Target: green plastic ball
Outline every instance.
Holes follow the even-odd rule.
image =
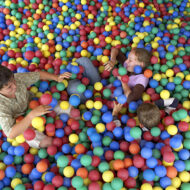
[[[136,139],[141,138],[142,132],[142,130],[138,127],[133,127],[132,129],[131,127],[130,134],[134,139]]]

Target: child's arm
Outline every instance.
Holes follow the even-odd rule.
[[[113,121],[117,127],[121,126],[121,123],[119,119],[118,121],[117,115],[118,117],[118,113],[121,111],[123,104],[116,104],[115,100],[114,103],[114,105],[112,113],[113,117]]]
[[[115,48],[114,47],[111,51],[111,57],[109,62],[108,60],[108,62],[104,64],[105,68],[105,70],[110,71],[112,70],[115,65],[117,60],[121,63],[123,64],[127,58],[126,57],[119,49]]]
[[[67,79],[70,78],[72,74],[68,72],[62,73],[64,74],[58,75],[54,74],[43,71],[39,71],[40,75],[40,80],[54,80],[58,82],[62,82],[65,77]]]

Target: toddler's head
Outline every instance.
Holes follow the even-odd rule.
[[[147,127],[149,129],[158,125],[160,121],[160,111],[158,107],[154,104],[150,103],[143,103],[138,107],[137,111],[137,115],[140,123],[142,127]]]
[[[125,61],[127,66],[127,70],[130,72],[133,72],[134,71],[134,67],[137,65],[141,66],[143,69],[147,67],[148,65],[149,67],[151,57],[151,53],[145,49],[143,48],[135,48],[133,49],[132,49],[128,56],[128,59]]]

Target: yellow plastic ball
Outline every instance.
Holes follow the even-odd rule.
[[[160,81],[162,77],[161,76],[160,74],[154,74],[153,79],[158,80],[156,81]]]
[[[96,37],[97,38],[93,38],[95,39],[93,40],[96,45],[100,43],[100,39]]]
[[[102,56],[102,62],[105,63],[109,61],[109,57],[107,56]]]
[[[11,182],[11,187],[14,189],[18,184],[22,184],[22,180],[18,178],[14,178]]]
[[[134,37],[133,40],[134,43],[138,44],[140,40],[140,38],[138,37]]]
[[[35,94],[38,92],[38,88],[34,86],[30,88],[30,91]]]
[[[74,174],[75,173],[73,167],[69,166],[66,166],[63,171],[64,176],[68,178],[71,178]]]
[[[107,32],[111,31],[111,26],[110,25],[106,25],[105,27],[105,31],[107,31]]]
[[[70,134],[72,135],[69,135],[69,142],[74,144],[78,142],[79,138],[78,135],[74,134]]]
[[[164,160],[162,161],[163,165],[167,167],[168,166],[173,166],[174,162],[168,163],[170,162],[165,162]]]
[[[45,126],[41,126],[37,128],[38,131],[43,132],[45,130]]]
[[[96,82],[94,85],[95,90],[97,91],[101,91],[103,87],[102,83],[100,82]]]
[[[167,131],[170,135],[174,135],[177,134],[178,130],[177,126],[173,125],[169,125],[168,127],[167,125]]]
[[[173,186],[169,186],[164,190],[178,190]]]
[[[46,44],[42,45],[42,49],[41,47],[42,51],[48,51],[49,50],[49,46]]]
[[[190,81],[190,74],[186,75],[185,79],[189,81]]]
[[[0,170],[5,170],[6,169],[6,165],[2,162],[0,162]]]
[[[101,101],[95,101],[94,104],[94,108],[99,110],[100,109],[101,109],[103,105]]]
[[[56,51],[61,51],[62,49],[62,45],[58,44],[55,46]]]
[[[179,152],[182,148],[183,150],[183,144],[181,143],[180,147],[174,149],[174,151]]]
[[[145,183],[141,186],[140,190],[152,190],[152,186],[150,184],[146,183]]]
[[[103,123],[100,123],[96,124],[96,131],[99,133],[101,133],[105,131],[105,125]]]
[[[109,44],[112,42],[112,38],[108,36],[108,37],[105,38],[105,42]]]
[[[36,117],[32,119],[32,123],[31,121],[33,127],[36,128],[42,127],[44,124],[44,122],[42,118],[40,117]]]
[[[113,172],[108,170],[109,171],[104,171],[102,175],[103,180],[108,183],[112,181],[114,179],[114,175]]]
[[[80,15],[82,14],[77,13],[75,16],[76,19],[80,20],[82,16]]]
[[[25,138],[24,138],[23,134],[22,134],[18,136],[14,139],[19,143],[21,143],[25,142]]]
[[[68,109],[70,105],[68,101],[61,101],[60,106],[61,109],[66,110]]]
[[[36,155],[38,153],[38,149],[36,148],[31,147],[29,151],[32,155]]]
[[[168,99],[170,96],[170,92],[167,90],[162,90],[160,94],[160,97],[163,99]]]
[[[150,95],[148,95],[148,94],[144,92],[142,96],[143,101],[150,101],[151,99]]]
[[[174,75],[174,71],[172,69],[168,69],[166,72],[166,76],[168,77],[172,77]]]
[[[94,106],[94,102],[91,100],[87,100],[85,105],[87,105],[85,106],[89,109],[92,109]]]
[[[179,177],[182,182],[189,182],[190,180],[190,176],[189,172],[185,171],[179,173]]]
[[[19,143],[15,140],[13,140],[12,145],[12,146],[16,146],[15,147],[19,145]]]
[[[163,188],[159,187],[153,187],[153,190],[163,190]]]
[[[176,177],[172,179],[171,182],[172,186],[177,187],[175,188],[179,188],[181,185],[181,181],[179,177]]]
[[[83,57],[87,57],[88,53],[88,51],[86,50],[82,50],[81,53],[82,58]]]

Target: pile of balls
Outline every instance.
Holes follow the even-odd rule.
[[[84,94],[87,100],[83,105],[78,95],[74,94],[70,96],[65,92],[69,82],[65,80],[60,83],[53,81],[40,81],[34,84],[30,89],[36,96],[30,103],[26,114],[39,105],[52,105],[52,112],[40,117],[33,118],[31,125],[33,126],[14,139],[8,139],[0,129],[0,189],[7,190],[13,189],[18,190],[32,189],[37,190],[88,190],[139,190],[178,190],[190,190],[190,184],[190,80],[190,2],[186,0],[54,0],[0,0],[0,64],[6,66],[15,73],[31,72],[40,70],[44,70],[50,73],[61,74],[65,72],[72,72],[71,80],[76,78],[81,80],[81,84],[77,86],[78,92]],[[116,76],[120,76],[122,81],[128,82],[127,70],[121,65],[109,72],[104,70],[104,64],[109,60],[112,47],[118,48],[127,56],[133,47],[144,48],[152,52],[151,65],[144,71],[139,67],[135,67],[134,72],[138,74],[142,73],[150,79],[148,87],[139,101],[126,104],[127,100],[123,93],[121,83]],[[166,98],[174,97],[179,100],[178,108],[168,115],[165,111],[161,110],[161,122],[149,131],[142,133],[136,114],[137,107],[144,101],[153,101]],[[84,68],[76,63],[76,59],[81,57],[88,57],[100,73],[101,81],[92,86],[87,78],[83,77]],[[35,138],[35,132],[33,128],[40,131],[53,138],[53,145],[48,147],[39,149],[32,148],[25,142]],[[129,108],[123,107],[119,115],[122,126],[116,126],[111,113],[113,106],[112,95],[120,104],[125,104]],[[67,110],[71,104],[74,108],[69,116],[63,113],[58,117],[53,109],[57,106],[60,101],[60,108]],[[114,87],[106,88],[111,83]],[[19,117],[16,121],[20,121],[23,117]],[[73,119],[81,116],[79,120]]]

